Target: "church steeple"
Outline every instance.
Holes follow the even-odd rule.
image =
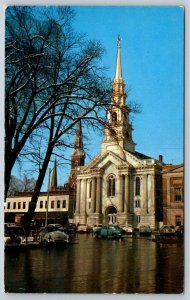
[[[74,146],[74,150],[72,155],[71,156],[71,169],[76,169],[78,165],[79,166],[83,166],[84,164],[85,157],[85,153],[83,147],[83,139],[82,130],[81,121],[79,121],[77,126],[76,133],[75,141]]]
[[[121,56],[121,39],[119,35],[118,34],[117,47],[117,52],[116,63],[115,76],[114,80],[112,84],[113,89],[112,98],[112,104],[123,105],[125,105],[125,101],[127,96],[125,93],[125,86],[124,81],[122,77],[122,73]]]
[[[118,35],[117,46],[116,67],[115,72],[115,76],[112,85],[113,89],[111,99],[111,104],[108,110],[108,119],[110,125],[113,130],[105,129],[105,133],[104,138],[102,145],[102,151],[112,150],[112,148],[115,152],[118,147],[118,152],[122,152],[122,149],[128,151],[135,152],[135,144],[132,139],[132,126],[129,121],[130,108],[126,105],[126,101],[127,95],[125,92],[125,85],[124,81],[122,77],[121,52],[121,39]]]
[[[76,132],[76,134],[74,148],[75,149],[79,149],[83,151],[83,139],[82,132],[81,121],[79,121],[78,124]]]
[[[117,48],[117,54],[116,65],[115,80],[113,81],[117,81],[122,80],[122,74],[121,59],[121,55],[120,51],[121,45],[120,47],[121,40],[120,35],[118,35]]]
[[[56,160],[55,158],[54,165],[52,176],[50,188],[50,191],[54,191],[57,190],[57,165]]]

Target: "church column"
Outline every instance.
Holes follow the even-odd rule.
[[[95,176],[93,179],[92,177],[92,188],[91,203],[91,212],[94,213],[96,208],[96,185],[95,178],[96,180]]]
[[[127,175],[129,174],[125,175],[125,203],[124,210],[128,212],[130,212],[130,192],[129,179],[129,175]]]
[[[81,182],[78,178],[77,183],[77,190],[76,205],[76,213],[80,213],[80,200],[81,186]]]
[[[119,175],[119,212],[123,212],[123,208],[124,206],[123,203],[124,205],[123,200],[123,175]]]
[[[86,198],[87,184],[86,179],[83,179],[82,182],[83,189],[82,190],[81,205],[81,212],[84,213],[86,212]]]
[[[96,206],[96,211],[97,213],[101,213],[102,208],[101,205],[101,197],[102,183],[102,179],[101,177],[97,177],[97,191]]]
[[[148,203],[147,196],[147,175],[144,175],[143,178],[143,195],[142,202],[143,200],[142,207],[145,208],[146,208],[147,213],[148,211],[148,206],[147,201]]]
[[[151,179],[152,183],[151,181],[151,196],[150,209],[156,210],[155,209],[155,174],[152,174]]]

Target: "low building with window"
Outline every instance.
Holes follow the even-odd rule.
[[[83,148],[83,142],[81,122],[79,121],[77,125],[76,132],[76,137],[74,145],[74,150],[71,156],[71,168],[70,175],[67,181],[62,188],[57,185],[57,164],[55,159],[54,166],[52,170],[52,175],[50,184],[49,191],[45,192],[40,192],[35,211],[33,218],[33,223],[37,227],[45,226],[46,218],[48,218],[48,223],[58,223],[63,224],[69,221],[73,221],[73,217],[75,209],[76,201],[76,183],[77,173],[84,164],[85,154]],[[29,204],[31,200],[32,192],[17,192],[17,194],[11,197],[7,197],[4,211],[5,215],[4,222],[15,222],[15,220],[19,220],[19,223],[22,219],[22,216],[28,212]],[[47,206],[47,201],[48,203],[48,209]]]
[[[176,226],[184,225],[184,169],[183,164],[179,164],[181,165],[164,165],[163,168],[162,176],[163,180],[163,223],[166,225],[171,225],[169,224]]]
[[[61,191],[50,191],[49,195],[48,206],[47,210],[47,192],[41,192],[38,200],[33,219],[33,223],[38,227],[44,226],[46,219],[46,214],[48,218],[48,223],[59,223],[63,224],[67,222],[68,218],[72,216],[74,208],[73,205],[73,193],[65,190]],[[21,192],[13,197],[8,197],[6,201],[5,212],[5,222],[15,222],[15,216],[17,220],[19,215],[21,216],[28,212],[29,204],[31,200],[32,193],[26,192]]]
[[[149,225],[153,228],[158,228],[159,222],[162,221],[162,161],[154,159],[135,150],[136,145],[133,140],[132,135],[133,130],[129,115],[131,110],[126,103],[127,95],[124,90],[125,86],[122,76],[120,49],[120,41],[118,38],[116,69],[110,106],[107,111],[109,128],[105,128],[103,140],[101,146],[101,153],[96,156],[90,163],[80,168],[77,177],[77,185],[76,208],[74,218],[76,223],[87,223],[91,225],[99,223],[125,225],[131,225],[136,228],[142,225]]]

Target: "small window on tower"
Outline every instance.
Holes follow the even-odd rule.
[[[117,122],[117,113],[115,111],[112,115],[112,122],[115,123]]]

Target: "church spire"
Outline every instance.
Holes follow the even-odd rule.
[[[110,126],[113,130],[105,128],[104,139],[102,145],[102,153],[112,148],[114,152],[118,151],[122,157],[123,153],[123,150],[134,152],[135,150],[135,144],[132,138],[132,131],[133,129],[129,119],[130,108],[126,105],[126,101],[127,95],[125,91],[125,85],[124,81],[122,77],[121,54],[121,39],[118,34],[117,47],[116,67],[115,76],[112,85],[113,91],[112,89],[111,104],[108,110],[108,118]],[[118,144],[118,147],[115,145]]]
[[[121,41],[120,35],[118,35],[117,46],[117,52],[116,67],[115,77],[114,81],[122,80],[122,74],[121,59],[121,55],[120,51],[121,45],[120,47]]]
[[[79,121],[78,124],[76,132],[76,135],[74,147],[75,149],[79,149],[83,150],[83,139],[82,132],[81,121]]]
[[[81,121],[79,121],[77,126],[76,133],[75,141],[74,146],[74,150],[71,156],[71,171],[69,179],[69,182],[70,186],[74,186],[72,185],[77,183],[76,182],[77,173],[79,169],[79,167],[84,166],[85,157],[85,153],[83,147],[83,138]]]
[[[56,160],[55,158],[54,165],[52,176],[50,188],[50,191],[55,191],[57,188],[57,165]]]
[[[112,104],[113,104],[125,105],[125,101],[127,94],[126,96],[125,90],[125,86],[124,81],[122,77],[122,73],[121,56],[121,40],[120,35],[118,35],[117,44],[117,51],[116,64],[115,77],[112,84],[113,89],[112,98]]]

